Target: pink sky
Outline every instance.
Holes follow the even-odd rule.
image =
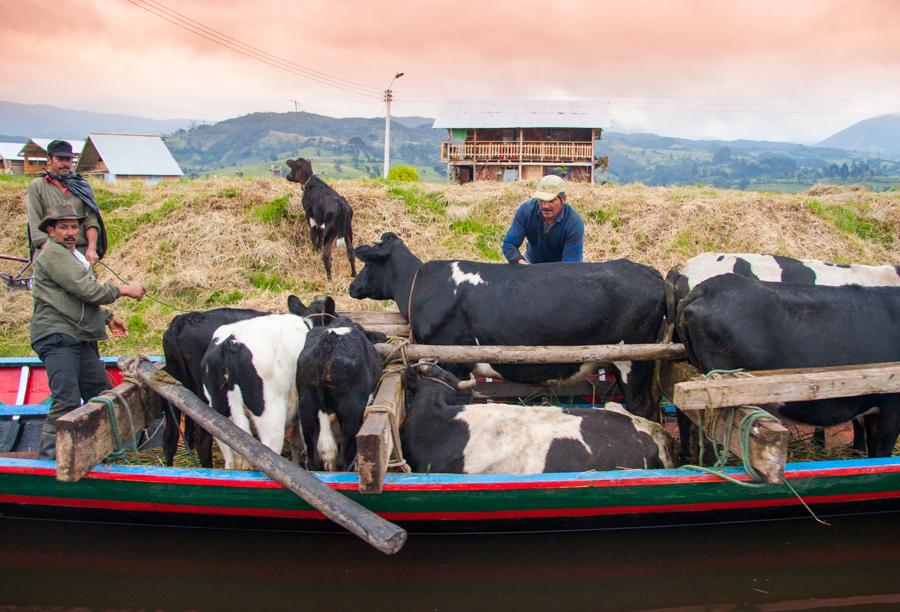
[[[165,118],[217,120],[258,111],[289,111],[297,99],[302,110],[335,116],[383,116],[381,93],[397,70],[406,74],[394,84],[393,114],[434,116],[443,99],[466,97],[586,98],[608,102],[614,129],[699,138],[747,138],[815,142],[863,118],[900,111],[900,2],[893,0],[716,0],[654,1],[420,0],[349,1],[335,0],[216,2],[209,0],[70,0],[58,3],[20,0],[0,3],[0,55],[3,59],[0,100]],[[183,30],[136,5],[171,9],[235,40],[317,72],[316,80],[304,77],[305,69],[280,70]],[[338,88],[317,81],[340,79]]]

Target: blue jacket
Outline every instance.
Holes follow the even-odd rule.
[[[525,257],[530,263],[563,262],[583,262],[584,223],[577,213],[568,203],[564,205],[559,215],[551,226],[547,227],[541,214],[539,201],[533,198],[521,204],[516,211],[513,221],[503,241],[502,250],[503,254],[510,263],[515,263],[522,258],[519,249],[525,237],[528,243]]]

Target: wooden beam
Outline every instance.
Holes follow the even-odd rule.
[[[89,402],[57,420],[57,441],[56,445],[57,481],[76,482],[116,450],[116,442],[106,405],[98,402]],[[160,414],[161,406],[158,396],[146,393],[142,395],[140,385],[126,381],[114,388],[116,393],[105,392],[100,395],[113,400],[113,410],[120,440],[123,444]],[[160,371],[164,364],[160,363],[150,366]],[[120,401],[117,395],[125,401]]]
[[[676,385],[672,402],[684,410],[696,410],[748,404],[752,405],[849,397],[882,393],[900,393],[900,362],[856,366],[842,366],[835,368],[817,368],[813,371],[806,370],[751,372],[709,380],[683,382]]]
[[[404,338],[408,338],[410,333],[409,326],[405,325],[368,324],[367,324],[362,324],[363,328],[368,331],[379,332],[383,333],[389,337],[395,336]]]
[[[749,463],[758,472],[765,482],[776,484],[784,482],[784,468],[787,458],[787,449],[790,437],[789,431],[774,418],[758,419],[751,429],[749,443]],[[662,392],[670,398],[676,395],[679,387],[703,375],[686,362],[667,362],[661,364],[660,375],[660,384]],[[674,404],[696,425],[704,430],[707,437],[715,439],[720,444],[724,444],[727,422],[724,418],[712,419],[709,414],[705,417],[699,410],[684,409],[675,401]],[[743,458],[739,428],[742,419],[752,411],[746,408],[737,408],[732,423],[729,440],[729,450],[738,457]],[[711,381],[695,381],[703,384]]]
[[[344,311],[335,313],[339,316],[346,316],[356,322],[364,326],[367,324],[383,324],[400,325],[407,324],[406,320],[399,311]]]
[[[390,417],[385,413],[372,413],[367,416],[357,436],[357,462],[359,478],[359,492],[367,494],[377,494],[382,492],[383,482],[394,447]],[[402,371],[384,373],[371,405],[386,407],[393,411],[394,417],[399,423],[403,416]]]
[[[514,398],[522,398],[540,396],[554,397],[587,396],[595,395],[598,399],[604,397],[615,383],[604,381],[600,381],[592,384],[583,380],[560,386],[537,385],[505,381],[485,382],[480,382],[476,384],[473,390],[476,398],[483,399]]]
[[[317,478],[299,466],[264,445],[258,440],[212,409],[168,374],[152,367],[146,360],[131,358],[121,358],[120,367],[132,373],[139,380],[176,406],[222,443],[226,443],[249,462],[254,467],[286,487],[328,518],[383,552],[390,554],[396,553],[405,543],[407,535],[405,531],[324,484]]]
[[[516,346],[484,345],[478,346],[434,345],[412,344],[406,346],[405,351],[408,358],[414,360],[426,358],[434,358],[444,363],[525,363],[534,364],[625,361],[648,361],[660,359],[684,359],[685,351],[683,344],[671,343],[669,344],[633,344],[561,346]],[[375,344],[375,350],[383,357],[396,353],[396,347],[388,344]]]

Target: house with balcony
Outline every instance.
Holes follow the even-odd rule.
[[[434,121],[434,129],[447,129],[447,139],[441,143],[441,160],[448,165],[448,177],[451,182],[460,184],[477,181],[499,181],[538,180],[546,174],[558,174],[573,182],[593,183],[606,171],[607,157],[599,155],[599,145],[603,130],[611,127],[606,103],[587,101],[533,100],[457,100],[447,102]]]

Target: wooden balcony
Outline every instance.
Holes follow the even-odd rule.
[[[590,163],[594,161],[594,147],[592,142],[534,141],[517,142],[499,141],[477,142],[465,142],[443,141],[441,149],[441,160],[446,163],[489,163],[493,162],[504,163]]]

